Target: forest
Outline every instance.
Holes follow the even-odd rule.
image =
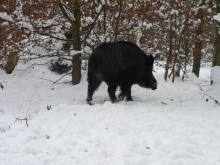
[[[126,1],[120,0],[108,2],[107,0],[64,1],[54,0],[30,1],[19,1],[9,0],[0,2],[0,12],[1,25],[0,30],[1,38],[0,67],[8,73],[11,73],[16,66],[18,61],[26,62],[33,59],[42,58],[51,58],[51,60],[60,60],[56,62],[69,61],[69,67],[72,68],[72,84],[79,84],[81,76],[81,69],[86,69],[88,57],[96,46],[103,42],[119,41],[124,40],[134,42],[139,46],[147,53],[153,54],[156,59],[160,61],[164,61],[165,72],[164,77],[167,81],[168,76],[174,82],[176,76],[182,76],[183,80],[189,65],[193,73],[199,77],[201,64],[219,65],[219,50],[218,21],[213,17],[217,15],[219,8],[219,1],[207,0],[188,0],[178,1],[174,0],[166,1],[150,0]],[[35,50],[40,47],[44,53],[40,53]]]
[[[102,165],[220,165],[220,144],[219,118],[220,114],[220,0],[0,0],[0,164],[11,165]],[[120,83],[116,85],[107,82],[103,73],[107,73],[110,78],[117,74],[114,69],[127,67],[131,64],[137,64],[119,74]],[[120,57],[129,59],[131,63],[120,63]],[[131,81],[135,77],[140,79]]]

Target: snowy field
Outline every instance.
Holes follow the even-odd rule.
[[[3,91],[0,87],[0,165],[220,165],[220,106],[216,104],[208,97],[205,94],[213,90],[210,86],[210,68],[202,68],[201,73],[201,77],[198,79],[191,75],[183,82],[177,79],[175,83],[167,82],[163,81],[163,70],[156,68],[155,76],[158,81],[158,89],[155,91],[144,89],[134,85],[132,89],[133,102],[121,102],[114,104],[110,103],[106,87],[104,82],[94,96],[94,106],[89,106],[85,102],[87,87],[85,72],[82,81],[78,86],[72,86],[69,82],[72,78],[66,77],[56,84],[51,83],[60,77],[43,66],[37,66],[25,71],[18,70],[27,66],[21,66],[11,75],[7,75],[2,72],[0,74],[0,81],[4,86]],[[220,97],[220,91],[213,91]]]

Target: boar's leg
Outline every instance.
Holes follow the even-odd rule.
[[[129,84],[124,85],[126,84],[120,86],[121,91],[118,97],[119,100],[124,100],[125,95],[126,97],[126,101],[133,101],[131,94],[131,86],[133,85]]]
[[[108,85],[108,90],[109,96],[111,100],[113,103],[116,102],[117,99],[116,98],[115,93],[117,86],[116,84],[112,84]]]
[[[129,86],[128,88],[127,86],[126,93],[126,100],[129,101],[133,101],[133,99],[131,95],[131,86]]]
[[[129,84],[125,84],[127,85],[121,85],[120,87],[121,91],[119,95],[118,94],[118,98],[120,101],[124,100],[124,99],[126,95],[126,100],[129,101],[133,101],[131,94],[131,86],[133,85]]]
[[[121,88],[121,91],[118,96],[118,100],[120,101],[124,100],[125,96],[125,90],[124,92]]]
[[[88,80],[88,93],[87,100],[86,101],[90,104],[92,104],[92,97],[94,93],[94,91],[98,88],[101,83],[101,81],[94,78],[92,78]]]

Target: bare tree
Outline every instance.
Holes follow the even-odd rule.
[[[80,36],[81,36],[80,32],[81,22],[81,12],[80,1],[78,0],[74,0],[72,4],[72,8],[69,7],[64,4],[65,3],[60,3],[60,8],[63,14],[68,20],[71,24],[71,29],[72,41],[73,49],[76,51],[81,51],[81,41]],[[73,55],[72,60],[72,68],[73,66],[72,73],[72,84],[75,85],[79,83],[80,83],[81,77],[81,53],[77,53]],[[72,15],[72,10],[73,8],[73,17],[70,16],[71,13]]]

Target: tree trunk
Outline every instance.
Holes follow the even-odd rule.
[[[177,52],[178,50],[176,49],[179,49],[177,45],[177,43],[179,39],[179,37],[175,36],[174,41],[175,50],[173,59],[172,72],[173,73],[172,80],[173,84],[175,79],[176,73],[175,74],[176,71],[177,58],[178,54]],[[174,26],[178,25],[177,24],[177,15],[175,15],[174,18]]]
[[[70,17],[67,12],[66,10],[67,7],[63,4],[62,3],[58,4],[60,5],[61,12],[63,13],[64,17],[66,17],[71,24],[70,34],[72,35],[72,41],[73,49],[76,51],[81,51],[81,41],[80,36],[81,36],[80,32],[81,22],[81,9],[80,2],[79,0],[75,0],[71,3],[73,3],[73,6],[71,11],[68,9],[69,10],[68,12],[73,12],[74,18]],[[79,83],[80,83],[81,77],[81,53],[76,53],[78,54],[71,54],[73,55],[72,60],[72,84],[75,85]]]
[[[79,0],[74,0],[74,15],[75,19],[72,24],[72,27],[71,32],[72,30],[73,48],[74,50],[79,51],[81,50],[80,31],[81,21],[80,1]],[[79,83],[80,83],[81,77],[81,53],[78,54],[74,55],[73,54],[72,63],[73,67],[72,72],[72,84],[75,85]]]
[[[193,70],[192,70],[194,74],[198,77],[199,77],[200,69],[201,56],[202,42],[203,41],[198,41],[200,42],[196,42],[195,45],[194,49],[193,50],[193,58],[194,56],[193,63]]]
[[[119,28],[120,20],[122,11],[123,1],[121,0],[119,2],[119,8],[118,15],[116,19],[115,30],[114,37],[114,41],[117,41],[118,40]]]
[[[187,63],[188,61],[190,44],[189,45],[190,41],[190,37],[189,26],[189,16],[191,7],[189,3],[191,2],[188,2],[187,8],[187,12],[185,21],[184,26],[184,30],[183,34],[184,34],[183,42],[184,56],[185,54],[184,60],[184,64],[183,73],[182,80],[184,80],[186,72]]]
[[[198,77],[199,77],[200,68],[201,58],[202,42],[202,38],[204,22],[204,12],[205,8],[204,10],[202,7],[200,7],[197,12],[196,18],[200,20],[201,21],[196,31],[195,44],[193,51],[193,68],[192,72]],[[203,1],[204,2],[200,5],[203,6],[205,2]]]
[[[169,37],[169,52],[167,58],[165,69],[165,71],[164,78],[166,82],[167,80],[169,69],[170,63],[172,63],[172,58],[173,44],[172,39],[173,41],[173,15],[171,15],[170,18],[170,22]]]
[[[17,65],[19,59],[17,55],[17,52],[10,52],[10,54],[11,55],[7,56],[7,61],[5,66],[4,67],[5,70],[7,74],[11,74]]]
[[[220,33],[220,28],[219,28],[220,26],[220,22],[216,21],[215,20],[216,26],[216,34],[215,38],[216,36],[215,41],[215,49],[213,62],[213,66],[220,66],[220,36],[219,31]],[[217,9],[217,13],[220,13],[220,0],[216,0]]]
[[[106,0],[104,1],[105,3],[103,7],[103,12],[104,16],[103,21],[103,26],[104,32],[103,30],[104,35],[103,33],[104,37],[104,42],[106,42],[106,24],[107,10],[107,1]]]

